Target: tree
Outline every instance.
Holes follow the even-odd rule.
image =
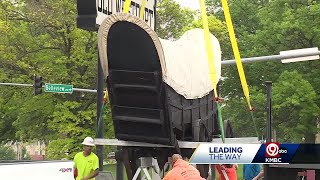
[[[231,56],[231,45],[229,39],[226,23],[221,21],[214,16],[213,15],[209,15],[208,18],[208,24],[210,33],[212,33],[219,41],[222,53],[222,57],[225,58],[230,58]],[[187,30],[194,28],[203,28],[203,22],[201,17],[197,17],[195,21],[193,21],[192,25],[188,27],[187,26]]]
[[[320,25],[315,22],[318,18],[320,3],[315,1],[294,2],[287,0],[264,1],[234,0],[229,1],[230,10],[240,50],[241,57],[248,57],[265,55],[278,54],[280,51],[301,48],[315,47],[319,46],[318,30]],[[259,92],[264,92],[264,81],[269,80],[275,82],[284,71],[296,71],[303,76],[301,81],[306,81],[311,84],[318,97],[319,95],[319,71],[316,70],[320,63],[319,61],[306,62],[287,64],[281,64],[278,62],[269,62],[249,64],[244,64],[244,68],[248,84],[250,89],[253,106],[259,109],[261,102],[254,97],[259,96]],[[251,131],[243,132],[247,128],[243,125],[250,117],[240,115],[243,114],[235,111],[242,109],[246,106],[241,102],[244,97],[237,70],[235,66],[228,66],[222,70],[224,78],[221,85],[222,95],[227,99],[223,117],[228,118],[238,117],[234,122],[234,126],[241,128],[236,130],[242,135],[248,135],[253,133]],[[209,8],[210,12],[224,22],[224,17],[220,2],[215,0],[207,0],[211,5]],[[286,141],[298,141],[296,134],[290,139],[284,137],[284,133],[279,133],[279,137]],[[258,118],[265,118],[265,114],[260,114],[256,112]],[[313,100],[319,107],[319,97]],[[294,122],[295,118],[291,117],[287,122]],[[295,129],[291,126],[287,126],[283,129]],[[257,126],[263,127],[265,122],[261,121],[262,124]],[[301,126],[308,127],[307,122]],[[303,120],[307,120],[306,116]]]
[[[273,116],[274,122],[273,126],[276,127],[278,133],[281,140],[285,142],[293,142],[298,143],[302,141],[302,138],[305,138],[305,142],[310,143],[315,143],[315,134],[317,134],[319,130],[318,130],[316,121],[320,114],[320,109],[316,102],[318,98],[316,93],[312,86],[308,81],[304,80],[302,76],[296,71],[288,72],[290,71],[286,71],[281,74],[278,80],[275,84],[273,90]]]
[[[241,56],[247,57],[276,54],[283,50],[287,50],[300,48],[315,47],[319,42],[317,37],[319,33],[317,33],[318,25],[316,23],[319,5],[316,1],[307,1],[302,3],[285,0],[267,1],[232,0],[228,1],[233,22],[240,50]],[[297,69],[302,73],[299,69],[301,67],[294,64],[286,65],[280,65],[276,63],[267,62],[269,63],[258,63],[250,65],[245,65],[246,72],[252,72],[256,74],[248,77],[248,82],[253,85],[259,84],[260,88],[262,88],[260,81],[270,80],[274,81],[285,69],[290,70]],[[214,0],[207,0],[210,9],[213,9],[212,14],[216,15],[219,19],[224,21],[223,9],[222,9],[220,1]],[[225,71],[228,78],[236,77],[238,81],[237,70],[233,67],[229,67]],[[232,91],[231,87],[226,86],[223,90],[226,89],[226,93]],[[229,79],[230,84],[238,84],[234,80]],[[306,63],[307,66],[303,65],[304,69],[311,66]],[[312,64],[317,66],[318,62]],[[295,23],[291,23],[293,19]],[[313,80],[311,78],[307,80]]]
[[[95,89],[97,70],[97,49],[96,32],[88,32],[76,28],[76,3],[72,0],[55,1],[51,0],[44,2],[36,0],[25,0],[17,1],[5,0],[0,2],[0,32],[4,35],[0,37],[0,78],[1,82],[27,83],[32,84],[33,73],[43,77],[43,83],[54,83],[71,84],[77,87]],[[94,137],[96,127],[96,95],[76,92],[69,94],[49,94],[45,93],[33,97],[31,89],[16,87],[0,87],[0,136],[1,140],[44,140],[47,144],[48,158],[52,159],[65,157],[64,151],[69,151],[69,157],[75,151],[81,150],[80,143],[86,135]],[[161,2],[158,18],[163,17],[158,19],[164,28],[160,33],[162,38],[176,38],[180,35],[183,28],[192,22],[192,12],[181,8],[171,0]],[[106,128],[105,137],[114,137],[110,106],[107,105],[104,115]],[[173,17],[169,10],[176,12]],[[170,17],[172,21],[168,24]]]
[[[31,160],[31,157],[28,153],[26,148],[24,146],[22,149],[22,160]]]
[[[81,150],[79,145],[78,147],[77,145],[78,143],[76,139],[70,138],[64,139],[57,139],[50,142],[46,149],[46,157],[44,157],[48,160],[56,160],[69,159],[69,160],[73,159],[74,155]]]
[[[41,75],[46,83],[53,83],[72,84],[76,87],[95,89],[97,62],[96,33],[84,31],[76,28],[76,3],[72,0],[53,1],[23,0],[18,2],[9,0],[2,0],[0,4],[0,34],[0,82],[31,83],[33,74]],[[68,159],[76,151],[81,150],[81,142],[86,135],[94,136],[96,125],[96,95],[76,92],[72,94],[50,94],[44,93],[36,97],[32,95],[32,89],[17,87],[6,87],[0,86],[0,141],[42,139],[48,143],[48,159],[58,159],[66,157],[64,153],[69,152]],[[308,62],[282,65],[276,62],[257,63],[244,66],[253,104],[258,110],[255,112],[258,130],[263,133],[265,127],[265,104],[264,81],[269,80],[275,82],[274,91],[279,95],[274,95],[274,121],[279,128],[278,137],[284,141],[298,142],[304,136],[309,143],[317,131],[314,127],[320,101],[318,97],[320,93],[320,78],[320,61]],[[229,4],[242,57],[276,54],[282,50],[319,46],[319,23],[320,3],[316,1],[294,2],[287,0],[263,1],[237,0],[230,0]],[[223,118],[233,120],[237,136],[254,135],[254,128],[247,126],[252,122],[243,94],[238,74],[235,66],[223,67],[222,96],[226,99],[223,109]],[[167,39],[177,39],[188,29],[202,26],[198,13],[182,8],[172,0],[164,0],[158,5],[157,18],[157,32],[159,37]],[[220,3],[215,0],[210,8],[209,23],[210,30],[220,41],[224,58],[232,58],[232,51]],[[107,106],[104,116],[106,127],[105,137],[112,138],[114,134],[112,124],[110,105]],[[297,100],[296,96],[303,92],[301,86],[306,90],[302,97],[309,100]],[[291,91],[289,84],[293,84],[297,87],[295,91]],[[289,112],[286,108],[292,111],[291,116],[285,116],[284,112]],[[305,129],[311,130],[306,134],[302,133]],[[293,127],[295,123],[300,127]]]
[[[16,159],[16,155],[14,151],[11,147],[3,145],[0,145],[0,160],[14,160]]]
[[[76,5],[74,1],[69,0],[59,1],[50,1],[42,2],[34,0],[14,1],[6,0],[0,2],[0,24],[5,26],[0,26],[0,31],[4,33],[0,38],[0,57],[1,61],[0,70],[0,79],[5,82],[26,83],[32,83],[32,76],[35,74],[42,76],[45,83],[53,83],[72,84],[76,87],[95,89],[96,79],[96,67],[97,60],[96,37],[96,33],[92,32],[87,32],[76,28]],[[75,134],[74,128],[78,128],[77,132],[81,132],[80,136],[90,135],[94,134],[95,126],[95,95],[75,92],[72,94],[48,94],[44,93],[35,97],[32,94],[32,89],[12,87],[1,87],[0,102],[0,118],[1,120],[0,129],[6,129],[0,133],[1,139],[6,140],[14,139],[21,140],[29,140],[36,139],[43,140],[47,143],[52,140],[67,138]],[[73,118],[69,118],[73,114]],[[78,118],[75,123],[75,118]]]
[[[165,39],[175,39],[181,36],[185,31],[186,27],[191,25],[193,21],[193,16],[196,13],[188,9],[182,8],[181,9],[180,5],[173,0],[164,0],[160,2],[159,1],[157,8],[156,31],[159,37]]]
[[[317,127],[316,121],[320,111],[319,106],[315,103],[318,98],[316,92],[308,81],[304,80],[302,76],[296,71],[289,72],[285,70],[273,85],[272,94],[272,114],[273,128],[277,130],[277,137],[280,142],[301,143],[303,138],[305,138],[305,142],[314,143],[315,139],[315,134],[317,134],[319,130]],[[231,119],[234,127],[235,136],[239,137],[244,136],[255,136],[256,134],[253,120],[251,118],[244,98],[240,97],[241,98],[232,98],[223,109],[223,113],[226,117]],[[260,136],[265,134],[266,130],[265,126],[266,122],[266,114],[265,110],[266,102],[266,93],[260,90],[254,89],[253,88],[251,97],[253,102],[255,102],[255,107],[256,111],[254,112],[255,120],[257,124],[257,130]]]
[[[226,100],[225,104],[222,109],[223,111],[222,115],[223,119],[227,119],[231,120],[234,134],[235,137],[256,137],[258,132],[259,139],[263,136],[266,129],[265,125],[266,123],[266,114],[265,110],[266,98],[266,94],[265,92],[254,87],[252,87],[251,90],[252,95],[251,96],[251,100],[256,103],[254,105],[255,110],[253,114],[254,119],[253,120],[250,112],[245,98],[241,96],[231,98]]]

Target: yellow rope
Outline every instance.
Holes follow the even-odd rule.
[[[208,24],[208,20],[206,12],[205,2],[204,0],[200,0],[200,4],[202,17],[203,23],[204,34],[205,38],[206,48],[208,59],[208,64],[210,73],[210,77],[214,91],[215,98],[219,97],[218,96],[216,86],[217,82],[216,75],[216,71],[214,63],[214,59],[212,49],[213,49],[211,41],[209,28]]]
[[[140,19],[142,19],[143,21],[145,7],[146,0],[142,0],[142,3],[140,11]]]
[[[210,33],[209,28],[207,15],[205,3],[205,0],[200,0],[200,4],[202,17],[203,23],[204,34],[206,46],[207,55],[208,59],[208,64],[210,73],[210,77],[214,91],[214,94],[216,102],[217,102],[218,118],[221,134],[222,142],[225,143],[224,130],[222,115],[221,106],[218,100],[219,100],[216,87],[217,82],[215,65],[214,62],[213,49],[211,41]]]
[[[222,0],[222,4],[225,17],[227,24],[228,29],[230,38],[231,40],[232,47],[234,54],[238,71],[244,94],[247,100],[247,101],[250,111],[254,110],[253,109],[251,105],[250,96],[248,87],[245,75],[242,64],[240,55],[239,50],[236,39],[232,22],[230,14],[227,0]]]
[[[124,13],[128,13],[130,8],[131,2],[131,0],[126,0],[124,4],[124,7],[123,11]]]

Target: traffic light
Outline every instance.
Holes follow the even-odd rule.
[[[34,91],[34,95],[42,94],[42,77],[34,76],[34,85],[33,83]]]

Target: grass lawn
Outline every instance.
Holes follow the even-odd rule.
[[[114,179],[116,179],[116,164],[106,164],[108,165],[104,165],[104,171],[110,171],[112,174]],[[125,171],[125,167],[124,169],[124,180],[127,180],[126,172]]]
[[[113,176],[115,180],[116,178],[116,165],[114,164],[107,164],[109,165],[104,165],[104,171],[111,171],[111,172]],[[243,165],[238,165],[237,174],[237,176],[239,180],[242,179],[242,173]],[[124,172],[124,180],[127,180],[126,173],[127,172]],[[125,169],[123,170],[125,171]]]
[[[241,164],[238,165],[237,174],[238,180],[239,180],[243,179],[243,175],[242,177],[243,171],[243,165]]]

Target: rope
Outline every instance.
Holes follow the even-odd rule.
[[[256,117],[255,119],[253,111],[250,112],[251,116],[251,117],[253,121],[255,130],[257,137],[259,137],[258,129],[256,123]]]
[[[142,0],[142,3],[140,11],[140,19],[142,19],[143,21],[145,7],[146,0]]]
[[[254,125],[257,136],[258,137],[259,137],[259,133],[258,132],[254,115],[254,109],[251,104],[250,97],[249,89],[247,83],[244,71],[242,64],[241,58],[237,42],[235,35],[233,26],[229,9],[227,0],[220,0],[222,1],[222,5],[226,21],[229,34],[235,58],[239,76],[244,94],[246,98],[247,102],[251,115]]]
[[[253,108],[252,107],[250,101],[249,91],[245,76],[241,60],[239,49],[237,43],[231,18],[228,5],[227,0],[222,0],[222,4],[224,12],[225,17],[227,24],[229,34],[235,58],[237,67],[241,82],[244,94],[247,100],[247,102],[250,110],[251,112]]]
[[[130,8],[131,2],[131,0],[126,0],[124,4],[123,12],[126,13],[128,13]]]
[[[99,136],[101,131],[104,129],[100,129],[103,127],[102,124],[104,112],[106,111],[108,99],[107,89],[106,88],[105,93],[103,99],[103,103],[101,107],[101,110],[97,126],[98,126],[97,129],[96,137],[97,136]]]
[[[100,138],[101,133],[103,129],[102,130],[103,125],[102,124],[103,120],[103,116],[106,109],[106,103],[103,103],[101,107],[101,110],[97,126],[96,136],[99,136]]]
[[[215,65],[214,63],[214,59],[212,50],[212,48],[213,50],[211,41],[209,28],[208,23],[207,13],[206,11],[205,0],[200,0],[200,4],[202,17],[203,23],[204,35],[206,46],[207,55],[208,59],[208,64],[210,73],[210,77],[214,91],[214,94],[217,105],[218,112],[218,116],[219,124],[221,132],[221,137],[224,144],[225,142],[224,130],[223,123],[221,110],[221,106],[219,103],[219,99],[216,86],[217,82]]]
[[[218,116],[219,126],[221,130],[221,135],[223,143],[225,143],[225,138],[224,133],[225,135],[224,129],[224,125],[222,117],[222,113],[221,106],[218,102],[217,104]]]

